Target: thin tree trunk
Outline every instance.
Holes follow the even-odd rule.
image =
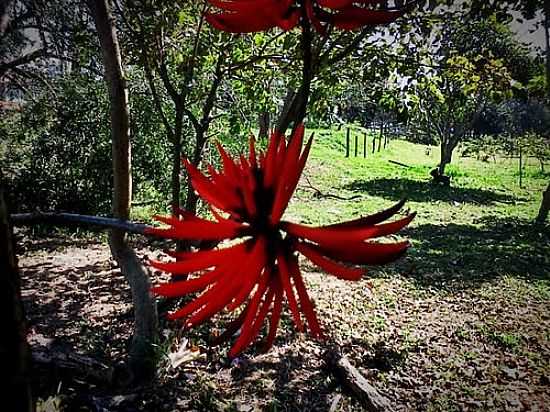
[[[9,23],[9,9],[11,6],[13,2],[13,0],[3,0],[0,4],[0,35],[2,35],[5,31],[6,30]]]
[[[113,18],[108,0],[88,0],[101,45],[105,70],[105,76],[109,91],[111,110],[111,127],[114,181],[112,210],[114,218],[129,219],[132,189],[131,176],[131,152],[129,134],[128,98],[119,45],[113,22]],[[155,304],[150,292],[150,281],[147,269],[143,267],[132,248],[128,245],[125,231],[113,230],[110,235],[109,242],[112,255],[119,265],[130,285],[133,300],[135,320],[133,340],[130,352],[129,366],[133,382],[148,381],[154,377],[155,369],[155,359],[153,345],[157,339],[157,316]]]
[[[202,154],[206,141],[205,136],[205,132],[202,128],[196,131],[196,144],[191,161],[198,168],[202,159]],[[185,210],[194,214],[196,214],[197,209],[198,197],[193,187],[189,182],[187,186],[187,194],[185,206]]]
[[[171,199],[171,209],[173,214],[176,215],[181,203],[181,182],[180,178],[182,165],[181,161],[182,149],[182,139],[183,117],[183,109],[176,106],[174,133],[172,145],[172,164],[171,187],[172,196]]]
[[[260,115],[258,120],[259,126],[258,138],[262,138],[267,139],[268,137],[270,126],[270,115],[269,111],[265,110]]]
[[[544,3],[545,32],[546,60],[546,75],[547,99],[550,99],[550,0],[545,0]],[[536,221],[540,223],[544,222],[547,218],[550,210],[550,182],[546,190],[543,194],[541,203],[537,217]]]
[[[452,153],[456,145],[450,140],[446,140],[441,143],[440,149],[441,147],[440,162],[438,167],[440,176],[444,176],[445,170],[447,165],[451,163],[452,159]]]
[[[292,100],[287,110],[283,110],[277,123],[277,129],[281,134],[285,134],[292,122],[294,128],[305,119],[309,98],[311,91],[311,85],[314,75],[312,47],[312,33],[307,16],[303,17],[302,24],[301,49],[303,57],[302,80],[299,91],[293,95]],[[287,96],[288,99],[292,94],[288,93]]]
[[[540,223],[541,223],[545,222],[548,217],[550,209],[550,182],[546,190],[543,194],[543,196],[541,204],[536,221]]]
[[[4,331],[0,340],[0,361],[2,365],[3,382],[8,383],[4,388],[5,396],[2,401],[4,405],[11,405],[13,411],[35,411],[35,406],[32,398],[30,382],[30,353],[29,346],[26,340],[26,328],[24,311],[21,299],[20,280],[14,248],[12,232],[9,224],[7,207],[4,198],[3,190],[0,186],[0,292],[2,323]]]
[[[211,121],[211,115],[217,96],[218,89],[223,79],[223,71],[222,69],[225,58],[222,51],[217,60],[215,72],[216,76],[210,88],[209,92],[202,109],[202,116],[200,120],[195,117],[192,112],[188,111],[189,118],[194,127],[196,136],[196,143],[191,162],[198,168],[202,158],[203,151],[207,140],[207,135]],[[192,213],[196,213],[198,198],[189,180],[187,183],[187,196],[185,209]]]

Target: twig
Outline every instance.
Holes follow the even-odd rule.
[[[319,190],[319,189],[314,186],[306,175],[304,175],[304,177],[307,183],[307,186],[315,192],[315,196],[321,198],[333,198],[339,200],[347,201],[354,200],[362,198],[361,197],[360,195],[355,195],[348,198],[333,194],[327,193],[329,194],[325,194]]]
[[[410,166],[405,164],[397,161],[391,160],[387,160],[391,163],[402,167],[408,168],[412,167]]]

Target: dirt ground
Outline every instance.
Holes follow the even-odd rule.
[[[453,273],[447,274],[443,282],[435,267],[423,277],[438,276],[438,283],[418,282],[418,257],[413,253],[390,268],[371,272],[371,277],[356,283],[340,281],[303,262],[304,275],[330,342],[316,342],[306,335],[296,334],[287,313],[283,318],[274,349],[261,355],[254,346],[232,363],[227,358],[228,345],[212,349],[207,343],[210,336],[222,327],[223,320],[217,320],[196,330],[183,333],[161,316],[162,341],[157,348],[161,357],[158,377],[150,387],[124,388],[117,384],[108,386],[82,373],[67,375],[54,369],[35,366],[35,392],[41,399],[41,410],[145,411],[214,410],[245,411],[261,410],[278,411],[296,410],[329,411],[363,410],[364,406],[343,388],[323,363],[322,354],[328,344],[335,344],[388,400],[396,411],[550,411],[550,291],[548,280],[500,274],[472,284],[453,283]],[[19,233],[19,242],[23,295],[29,327],[29,338],[33,347],[78,354],[111,366],[121,365],[125,361],[132,330],[131,297],[127,283],[110,258],[108,246],[102,241],[58,236],[36,241]],[[159,257],[158,246],[140,245],[139,256]],[[170,360],[178,350],[188,359],[175,369]]]

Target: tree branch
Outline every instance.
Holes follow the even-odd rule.
[[[27,64],[41,57],[44,57],[46,50],[45,48],[41,48],[36,50],[14,59],[8,62],[4,62],[0,63],[0,77],[4,75],[8,71],[22,65]]]
[[[10,220],[14,226],[29,226],[37,224],[62,225],[92,226],[104,229],[116,229],[124,232],[149,236],[155,236],[145,232],[150,226],[144,224],[132,222],[127,220],[108,217],[104,217],[67,213],[45,212],[34,212],[30,213],[14,214],[10,215]]]

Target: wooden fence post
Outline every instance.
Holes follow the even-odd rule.
[[[365,132],[363,138],[363,153],[365,159],[367,155],[367,132]]]
[[[381,122],[380,127],[379,141],[378,148],[378,152],[382,151],[381,150],[382,143],[382,139],[384,134],[384,124],[385,123]]]
[[[350,131],[349,126],[346,131],[346,158],[349,158],[350,154]]]
[[[519,187],[522,188],[523,188],[523,153],[521,143],[522,142],[518,142],[519,150]]]
[[[358,134],[355,134],[355,157],[359,156],[358,155]]]

